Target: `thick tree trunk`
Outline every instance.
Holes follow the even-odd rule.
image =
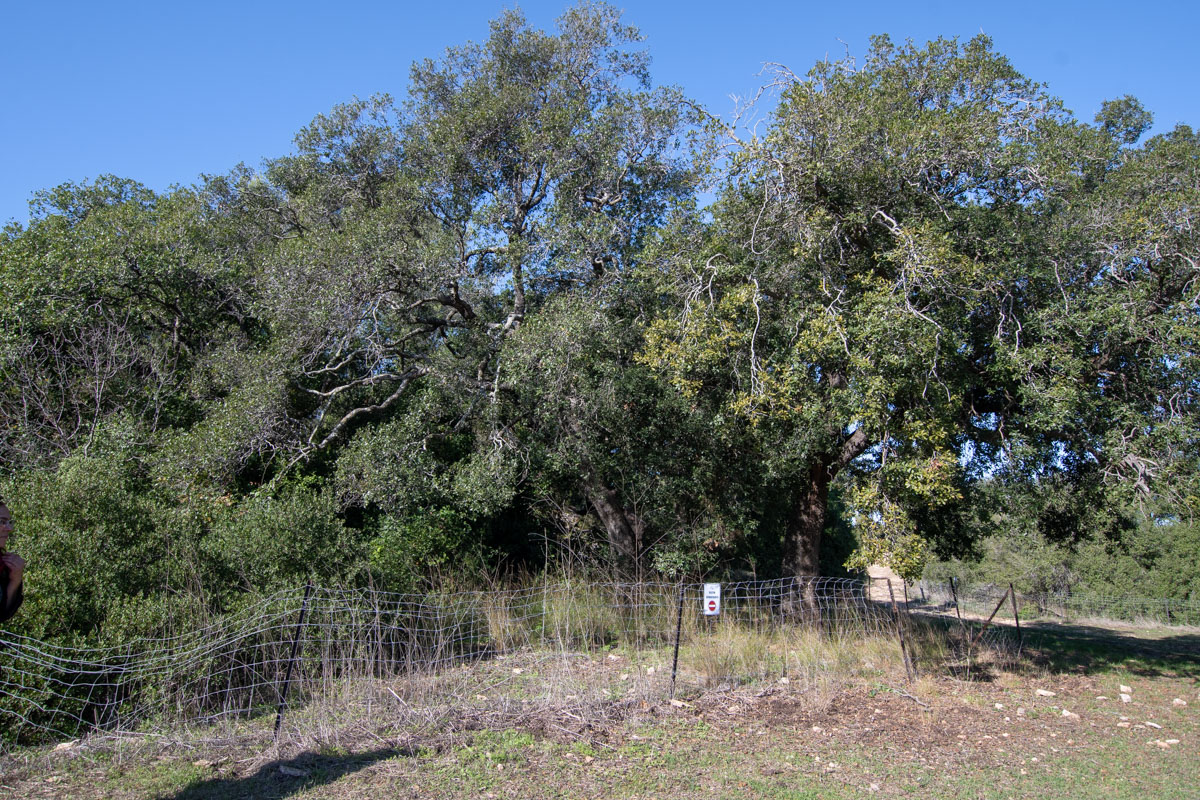
[[[782,569],[784,576],[795,578],[796,584],[789,605],[812,621],[820,621],[820,612],[814,579],[820,577],[819,555],[822,536],[826,521],[830,486],[835,476],[853,460],[864,452],[869,442],[866,431],[860,427],[843,438],[835,450],[815,461],[799,482],[784,532]]]
[[[836,448],[822,457],[816,459],[798,485],[784,533],[782,567],[784,575],[797,578],[814,578],[820,576],[819,557],[821,539],[826,520],[829,488],[835,476],[853,460],[865,451],[870,441],[865,430],[859,427],[841,439]]]
[[[798,614],[809,622],[819,622],[821,614],[814,579],[820,576],[819,554],[821,541],[826,519],[829,489],[832,478],[828,461],[820,460],[812,466],[797,490],[785,529],[783,544],[783,573],[796,581],[787,605],[790,612]]]
[[[825,526],[829,489],[832,478],[829,462],[820,460],[810,468],[794,499],[785,530],[783,545],[783,571],[785,575],[798,578],[812,578],[820,575],[819,554],[822,534]]]
[[[619,579],[636,580],[640,577],[638,568],[641,556],[641,544],[644,525],[639,516],[625,507],[620,498],[620,493],[608,485],[587,455],[582,428],[576,419],[570,417],[564,421],[568,431],[580,440],[578,454],[580,461],[581,475],[580,487],[604,526],[613,557],[616,575]]]
[[[604,485],[597,475],[590,471],[584,477],[585,488],[590,502],[605,528],[609,544],[615,558],[618,577],[632,579],[636,577],[637,567],[640,554],[641,525],[639,520],[625,509],[616,491]]]

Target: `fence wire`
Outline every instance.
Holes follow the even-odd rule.
[[[1200,626],[1200,600],[1194,600],[1061,592],[1017,592],[1017,605],[1022,620],[1044,619],[1070,621],[1101,620],[1167,626]],[[964,586],[960,583],[921,581],[910,590],[909,607],[951,612],[956,598],[962,613],[975,617],[990,614],[1009,587],[990,584]],[[1011,604],[1007,603],[997,613],[997,620],[1013,620]]]
[[[288,724],[296,731],[371,720],[407,730],[436,729],[464,716],[524,719],[541,707],[596,709],[618,698],[661,697],[670,686],[663,668],[678,628],[684,647],[693,646],[696,661],[710,664],[721,631],[754,631],[769,635],[810,630],[824,636],[897,636],[910,611],[981,619],[1012,620],[1013,608],[1002,587],[920,583],[913,585],[821,578],[724,583],[719,618],[702,615],[702,584],[550,582],[513,589],[399,594],[357,589],[302,587],[274,594],[200,627],[103,646],[71,647],[0,631],[0,743],[48,741],[90,734],[159,735],[191,729],[215,730],[217,736],[268,726],[286,703]],[[1016,604],[1023,622],[1033,617],[1083,619],[1098,617],[1179,625],[1200,625],[1200,604],[1187,601],[1094,596],[1020,594]],[[986,636],[1005,636],[993,626]]]
[[[366,705],[395,716],[414,711],[411,695],[419,686],[426,710],[432,695],[444,693],[443,702],[487,698],[489,686],[525,673],[497,670],[494,665],[513,659],[537,673],[539,660],[560,663],[618,645],[626,652],[665,651],[679,627],[685,643],[712,632],[714,623],[701,615],[702,584],[557,582],[517,589],[406,594],[322,587],[282,591],[205,626],[172,635],[94,647],[66,647],[0,631],[0,717],[10,742],[71,737],[94,732],[130,734],[272,716],[287,698],[289,709]],[[874,634],[895,630],[891,607],[873,601],[865,583],[841,578],[724,583],[719,624],[766,630],[805,624],[829,633]],[[556,692],[569,700],[597,687],[583,675],[542,688],[524,686],[523,697]],[[466,664],[491,664],[474,677],[454,670]],[[297,649],[289,689],[285,690],[293,647]]]

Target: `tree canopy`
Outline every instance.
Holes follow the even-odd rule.
[[[638,32],[607,4],[571,7],[551,33],[535,29],[515,10],[493,21],[488,38],[414,65],[404,94],[350,100],[312,119],[289,154],[158,194],[117,176],[42,192],[30,223],[0,233],[0,439],[6,496],[29,530],[30,599],[60,610],[28,623],[42,633],[87,631],[110,618],[147,626],[178,601],[225,608],[246,593],[316,577],[406,588],[434,570],[591,569],[632,577],[751,573],[802,576],[884,562],[916,577],[930,553],[961,554],[988,534],[1000,502],[1048,542],[1157,541],[1153,520],[1190,521],[1199,507],[1196,345],[1200,314],[1195,213],[1200,204],[1200,138],[1186,125],[1146,140],[1152,117],[1133,97],[1113,99],[1091,123],[1078,120],[1042,86],[1020,74],[987,38],[898,44],[879,36],[862,58],[820,62],[803,76],[780,68],[771,85],[777,100],[757,133],[726,124],[673,88],[654,85]],[[91,563],[116,548],[140,570],[98,569],[106,588],[70,614],[36,570],[60,571],[81,592]]]

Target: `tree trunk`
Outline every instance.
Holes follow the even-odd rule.
[[[830,485],[836,475],[852,461],[866,450],[870,440],[865,428],[859,427],[842,438],[835,449],[815,461],[798,485],[784,533],[782,570],[784,575],[800,579],[812,579],[820,576],[819,556],[821,540],[826,521]]]
[[[640,554],[641,525],[639,520],[625,509],[616,491],[604,485],[597,475],[589,469],[584,478],[585,488],[590,502],[604,526],[615,560],[618,577],[633,579],[636,575]]]
[[[785,529],[783,545],[783,575],[795,579],[794,587],[786,603],[788,610],[799,615],[808,622],[819,623],[821,618],[815,582],[820,575],[819,557],[821,540],[826,520],[829,489],[832,478],[830,464],[824,458],[812,466],[797,490]]]
[[[586,497],[604,526],[614,559],[615,572],[619,579],[638,580],[642,537],[644,524],[640,517],[625,507],[620,498],[620,493],[608,485],[587,455],[582,428],[578,421],[572,416],[564,420],[567,430],[577,438],[581,473],[580,485]]]
[[[819,556],[821,537],[825,526],[829,489],[832,478],[828,462],[820,460],[810,468],[794,498],[784,534],[783,551],[783,575],[799,578],[812,578],[820,575]]]

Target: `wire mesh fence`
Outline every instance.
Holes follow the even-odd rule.
[[[1017,606],[1022,620],[1042,619],[1072,621],[1098,620],[1166,626],[1200,626],[1200,601],[1196,600],[1062,592],[1017,592]],[[911,589],[909,607],[949,612],[957,601],[961,613],[971,616],[986,616],[991,613],[1009,587],[992,584],[966,585],[959,583],[921,581]],[[1010,604],[1004,604],[996,614],[999,620],[1012,620],[1014,615]]]
[[[466,704],[493,711],[497,702],[517,710],[552,701],[585,704],[612,690],[585,667],[595,663],[594,654],[619,648],[624,660],[651,657],[633,677],[618,670],[604,670],[605,681],[620,681],[644,694],[667,691],[661,658],[677,635],[687,644],[713,635],[719,626],[762,632],[805,626],[826,635],[889,634],[897,623],[892,609],[872,600],[865,583],[841,578],[724,583],[720,618],[706,618],[701,611],[701,584],[605,584],[559,581],[513,589],[397,594],[376,591],[304,587],[280,592],[204,626],[171,635],[93,647],[65,647],[0,631],[0,714],[9,742],[54,739],[96,732],[134,735],[222,724],[226,732],[248,720],[281,719],[286,706],[291,725],[326,725],[339,713],[382,716],[400,725],[437,725],[441,709]]]
[[[440,730],[451,724],[510,724],[551,706],[578,715],[662,697],[675,689],[671,647],[680,642],[691,665],[680,681],[707,682],[761,667],[772,648],[786,652],[773,666],[787,673],[787,652],[814,647],[812,640],[845,642],[849,652],[872,640],[894,648],[909,669],[912,645],[901,635],[913,625],[912,615],[966,619],[964,643],[1004,646],[1006,630],[980,624],[993,615],[999,623],[1041,617],[1080,619],[1099,617],[1180,625],[1200,625],[1197,603],[1074,595],[1004,595],[1008,587],[823,579],[730,582],[721,586],[720,616],[705,616],[702,584],[547,582],[516,588],[403,594],[324,587],[302,587],[273,594],[199,627],[104,646],[72,647],[0,631],[0,744],[59,740],[83,735],[156,736],[187,732],[189,736],[270,735],[271,730],[287,735],[369,723],[372,732]],[[748,666],[747,649],[760,648],[759,666]],[[804,669],[827,663],[825,652]]]

